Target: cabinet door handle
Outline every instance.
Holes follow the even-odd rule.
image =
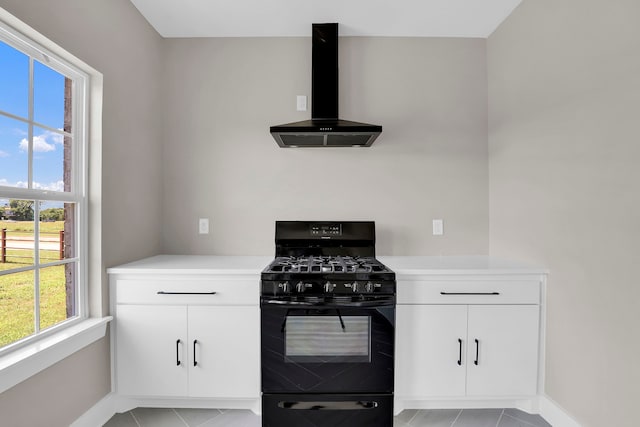
[[[467,296],[471,295],[471,296],[475,295],[480,296],[497,296],[501,294],[498,292],[449,292],[441,291],[440,294],[443,295],[462,295]]]
[[[193,343],[193,366],[197,366],[196,353],[196,346],[198,342],[198,340],[194,340]]]
[[[176,361],[177,361],[176,365],[179,366],[181,365],[180,357],[179,353],[181,340],[179,338],[176,342]]]
[[[462,364],[462,350],[463,344],[462,339],[459,338],[458,340],[459,346],[459,358],[457,362],[457,363],[460,367]]]
[[[477,339],[475,339],[476,349],[476,354],[474,364],[477,365],[479,364],[479,340]]]
[[[160,295],[214,295],[218,292],[184,292],[158,291],[157,294]]]

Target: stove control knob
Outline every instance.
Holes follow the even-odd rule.
[[[357,292],[358,292],[359,285],[358,282],[353,282],[352,287],[352,292],[356,293]]]
[[[365,288],[365,292],[369,293],[373,293],[374,291],[374,284],[370,281],[366,283]]]
[[[282,293],[286,294],[290,292],[290,285],[288,281],[286,281],[278,284],[278,288],[280,289]]]
[[[301,281],[296,284],[296,291],[299,293],[303,293],[305,290],[305,284]]]
[[[324,292],[327,293],[331,293],[335,289],[336,285],[328,281],[324,284]]]

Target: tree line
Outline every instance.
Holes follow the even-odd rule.
[[[34,221],[34,202],[32,201],[11,199],[7,205],[0,209],[0,220],[30,221]],[[64,221],[64,208],[49,208],[40,211],[40,221]]]

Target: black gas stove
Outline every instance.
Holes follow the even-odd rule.
[[[375,258],[375,224],[369,221],[323,222],[277,221],[275,234],[276,257],[261,273],[261,309],[263,427],[291,427],[308,426],[391,427],[393,418],[393,368],[396,282],[394,273]]]

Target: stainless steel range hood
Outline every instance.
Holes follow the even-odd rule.
[[[280,147],[335,147],[370,146],[382,131],[382,126],[344,120],[338,117],[338,23],[330,23],[326,24],[312,24],[312,119],[270,127],[270,132]]]

